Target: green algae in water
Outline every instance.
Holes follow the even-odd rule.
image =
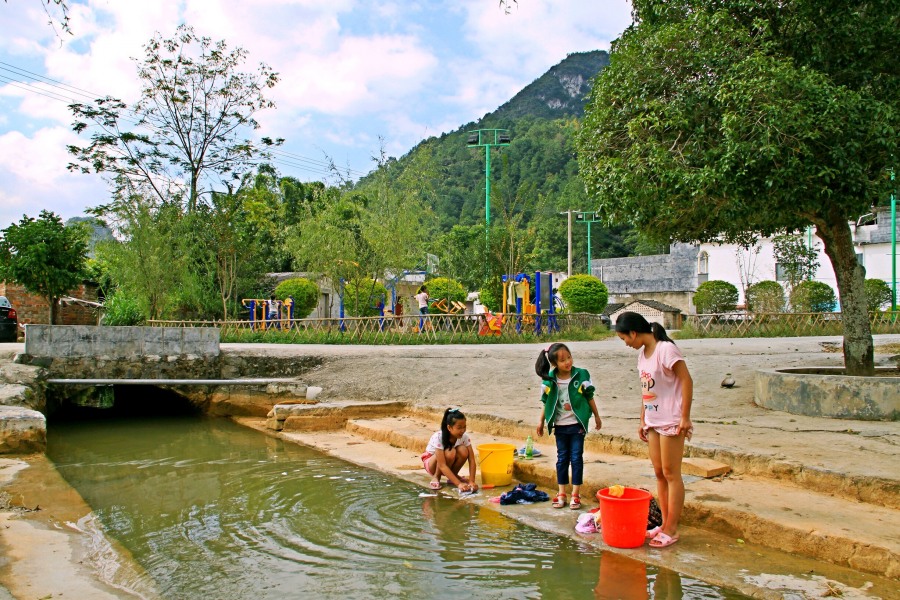
[[[188,417],[52,423],[48,435],[48,453],[62,475],[86,499],[107,532],[131,552],[166,598],[272,599],[459,598],[625,598],[739,598],[737,594],[614,554],[601,555],[574,541],[529,528],[494,511],[449,498],[419,497],[422,488],[305,448],[280,441],[227,421]]]

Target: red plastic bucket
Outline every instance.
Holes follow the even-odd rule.
[[[650,503],[652,496],[648,491],[634,488],[624,488],[624,495],[620,497],[609,496],[609,489],[605,488],[596,493],[600,504],[601,522],[601,530],[604,543],[610,546],[618,548],[634,548],[643,545],[646,534]]]

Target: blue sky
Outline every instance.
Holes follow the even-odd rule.
[[[157,31],[169,37],[182,22],[193,26],[199,34],[249,50],[248,68],[264,61],[280,73],[281,82],[270,92],[278,107],[257,115],[262,127],[254,136],[286,137],[285,151],[320,161],[327,155],[359,172],[369,171],[383,135],[389,155],[400,156],[420,140],[458,127],[497,107],[569,53],[606,48],[630,22],[630,5],[624,0],[522,0],[506,15],[495,0],[418,1],[296,0],[70,0],[72,36],[64,35],[62,44],[49,25],[40,0],[13,0],[0,5],[0,63],[0,107],[0,228],[46,207],[68,218],[108,199],[107,185],[100,176],[68,173],[66,145],[85,142],[70,130],[71,117],[65,103],[24,90],[2,79],[25,80],[6,69],[12,65],[100,95],[110,94],[129,102],[137,98],[140,89],[132,59],[143,57],[142,45]],[[327,175],[311,162],[305,170],[282,163],[278,169],[303,180],[321,179]]]

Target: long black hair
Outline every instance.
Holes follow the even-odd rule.
[[[615,332],[626,334],[631,332],[642,333],[652,333],[657,342],[669,342],[674,344],[674,341],[668,337],[664,327],[660,324],[655,322],[651,323],[647,321],[645,317],[639,313],[628,311],[619,315],[616,321]]]
[[[541,351],[535,364],[535,373],[543,380],[549,379],[551,369],[556,363],[559,352],[564,349],[571,355],[569,348],[565,344],[559,343],[554,343],[546,349]]]
[[[448,428],[451,427],[461,420],[465,420],[465,416],[459,409],[453,408],[447,408],[444,413],[441,424],[442,444],[444,451],[450,448],[450,433]]]

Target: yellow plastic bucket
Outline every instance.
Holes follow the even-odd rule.
[[[477,446],[480,462],[482,485],[506,486],[511,484],[516,446],[509,444],[494,443]]]

